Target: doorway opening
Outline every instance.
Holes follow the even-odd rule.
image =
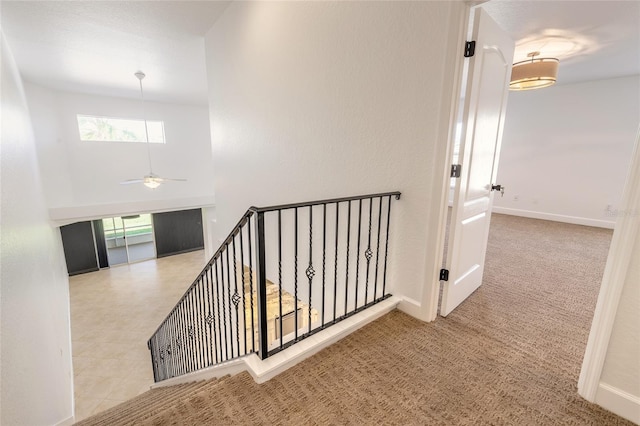
[[[151,259],[156,257],[156,253],[152,215],[150,214],[139,214],[137,215],[103,218],[102,223],[109,266],[113,266],[121,264],[131,263]]]

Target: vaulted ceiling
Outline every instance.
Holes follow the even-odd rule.
[[[2,28],[25,80],[59,90],[120,97],[138,98],[140,92],[134,71],[141,70],[146,73],[145,93],[148,100],[207,105],[207,86],[203,37],[229,5],[231,1],[2,1],[0,11]],[[517,41],[516,60],[533,50],[558,57],[561,61],[558,84],[640,74],[640,1],[533,1],[493,0],[481,6]]]

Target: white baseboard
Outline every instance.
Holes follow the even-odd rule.
[[[571,216],[548,213],[533,211],[516,209],[494,206],[492,210],[495,213],[516,216],[560,222],[581,225],[604,228],[613,229],[615,225],[615,220],[602,220],[580,217]]]
[[[630,421],[640,425],[640,398],[609,385],[601,382],[596,393],[595,403],[612,412]]]
[[[284,371],[352,333],[365,325],[394,310],[400,301],[397,297],[392,296],[368,308],[363,311],[327,328],[264,360],[260,360],[258,356],[254,355],[243,358],[248,366],[248,370],[257,383],[264,383]]]
[[[228,375],[235,375],[247,369],[246,363],[245,361],[246,357],[242,357],[207,368],[183,375],[158,382],[150,386],[151,389],[177,385],[186,383],[222,377]]]
[[[70,426],[74,424],[75,422],[75,416],[72,416],[57,423],[56,422],[56,426]]]

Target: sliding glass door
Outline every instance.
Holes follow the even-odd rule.
[[[155,258],[156,254],[152,219],[150,214],[142,214],[129,216],[107,218],[103,219],[104,231],[109,262],[110,266],[126,263],[130,263]]]

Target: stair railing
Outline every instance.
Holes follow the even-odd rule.
[[[202,369],[253,353],[264,359],[389,297],[386,283],[392,197],[399,200],[400,192],[383,193],[259,208],[251,207],[243,216],[198,276],[148,341],[156,382]]]

